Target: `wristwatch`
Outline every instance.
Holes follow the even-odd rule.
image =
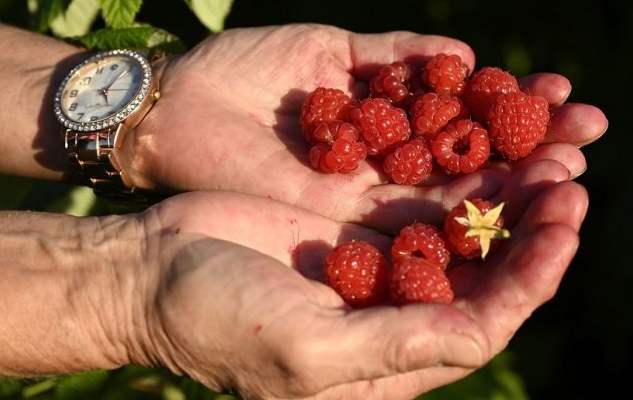
[[[161,95],[148,57],[137,51],[120,49],[97,53],[73,68],[61,83],[54,97],[54,111],[58,120],[62,125],[62,139],[71,163],[85,177],[96,194],[110,199],[128,202],[151,202],[152,193],[132,186],[126,173],[122,170],[119,160],[118,152],[127,134],[137,126]]]

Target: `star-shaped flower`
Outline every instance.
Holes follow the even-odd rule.
[[[501,203],[484,214],[470,201],[464,199],[464,204],[467,211],[467,217],[456,217],[455,220],[462,225],[468,227],[465,237],[478,236],[482,252],[481,256],[484,260],[490,248],[490,243],[492,239],[506,239],[510,237],[510,232],[506,229],[495,226],[495,222],[499,219],[504,203]]]

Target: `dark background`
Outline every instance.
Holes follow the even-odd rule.
[[[314,22],[330,24],[358,32],[378,32],[390,30],[405,30],[455,37],[471,45],[477,56],[477,68],[488,65],[501,67],[519,76],[534,72],[549,71],[567,76],[574,87],[569,101],[594,104],[604,111],[610,122],[609,130],[602,139],[584,148],[589,170],[577,180],[588,188],[590,196],[590,210],[581,233],[581,247],[555,298],[537,311],[518,333],[509,346],[513,369],[519,373],[531,398],[536,400],[563,399],[609,399],[630,392],[628,379],[631,375],[633,324],[633,267],[629,259],[633,222],[633,159],[630,123],[632,83],[633,7],[631,2],[578,0],[513,2],[506,1],[426,0],[375,1],[371,0],[334,1],[278,0],[261,1],[235,0],[226,28],[298,22]],[[176,34],[190,47],[207,34],[182,1],[146,1],[139,18]],[[25,16],[23,1],[1,2],[4,21],[24,26]]]

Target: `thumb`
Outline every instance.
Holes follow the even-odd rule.
[[[300,332],[300,338],[294,337],[279,341],[285,343],[286,360],[295,360],[291,364],[298,374],[292,374],[299,393],[318,393],[331,386],[357,381],[374,379],[440,365],[474,368],[479,367],[488,360],[489,348],[488,340],[479,326],[469,316],[451,306],[435,304],[414,304],[401,307],[374,307],[355,311],[330,310],[315,319],[306,317],[306,321],[297,321],[298,326],[310,327]]]

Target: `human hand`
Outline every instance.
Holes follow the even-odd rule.
[[[353,239],[364,239],[385,250],[392,239],[361,225],[341,223],[304,209],[261,197],[222,191],[188,193],[171,198],[141,214],[149,238],[145,251],[161,259],[158,284],[149,290],[144,307],[149,328],[140,344],[147,357],[131,361],[164,365],[217,390],[232,389],[249,398],[282,399],[406,399],[459,379],[487,362],[506,346],[513,334],[538,306],[552,297],[578,246],[578,232],[587,208],[587,194],[582,187],[568,180],[568,168],[555,161],[541,159],[515,171],[491,199],[507,203],[504,213],[514,237],[484,263],[476,260],[455,266],[449,274],[457,297],[452,305],[416,304],[397,307],[387,305],[351,311],[334,291],[320,282],[322,257],[334,244]],[[441,204],[458,203],[461,198],[447,197],[437,202],[435,220],[444,217]]]
[[[434,186],[434,179],[420,187],[406,187],[389,184],[378,166],[367,162],[351,174],[326,175],[314,170],[308,163],[308,144],[298,128],[300,107],[307,93],[319,86],[335,87],[357,96],[367,94],[367,82],[380,66],[395,60],[406,59],[443,52],[459,54],[472,70],[475,62],[472,50],[464,43],[444,37],[420,35],[408,32],[362,35],[327,26],[315,25],[286,25],[286,26],[231,30],[211,37],[183,56],[166,60],[159,69],[162,97],[126,146],[132,157],[124,158],[122,163],[136,185],[142,187],[164,187],[182,190],[210,189],[217,188],[273,198],[311,210],[340,221],[352,221],[387,230],[409,218],[406,207],[395,207],[389,215],[372,212],[378,204],[390,204],[398,199],[428,197],[445,190],[445,186]],[[592,142],[604,132],[607,122],[601,111],[586,104],[564,104],[571,90],[570,82],[558,74],[538,74],[524,78],[521,83],[533,93],[544,96],[555,109],[547,138],[550,144],[542,146],[532,158],[549,158],[561,161],[569,168],[572,177],[585,170],[584,160],[572,147]],[[488,170],[481,172],[496,191],[503,180],[490,177],[498,175],[498,164],[492,172]]]

